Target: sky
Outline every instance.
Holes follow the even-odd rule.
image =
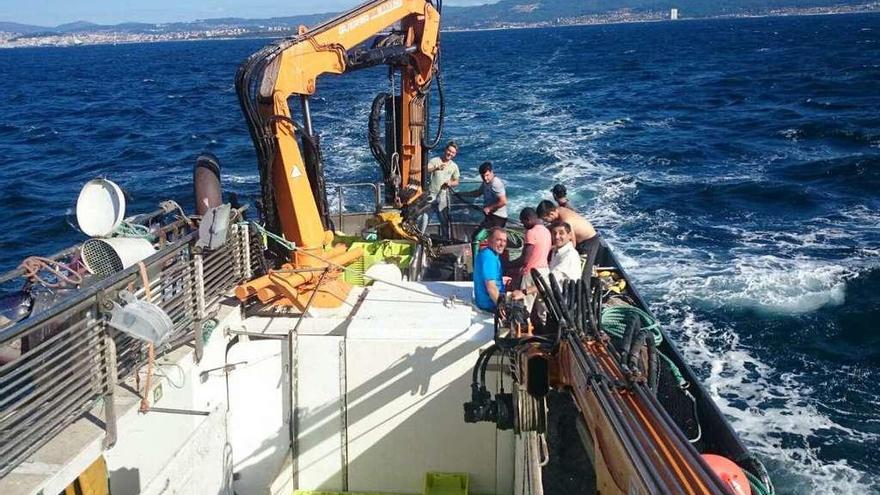
[[[289,0],[285,1],[247,0],[0,0],[0,22],[14,22],[42,26],[50,26],[77,21],[87,21],[102,24],[115,24],[123,22],[136,22],[159,23],[223,17],[265,18],[340,11],[361,4],[364,0]],[[445,5],[474,5],[493,3],[498,0],[444,0]]]

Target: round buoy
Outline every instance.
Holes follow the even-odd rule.
[[[402,273],[399,267],[391,263],[385,262],[378,262],[371,266],[364,275],[367,283],[372,281],[377,283],[388,282],[392,284],[398,284],[402,282]]]
[[[729,487],[732,495],[751,495],[751,487],[747,478],[744,472],[736,463],[725,457],[713,454],[701,454],[704,460],[723,483]]]
[[[91,237],[103,237],[108,236],[121,224],[125,213],[125,198],[118,185],[107,179],[97,178],[86,183],[81,190],[77,201],[76,210],[77,221],[82,232]]]

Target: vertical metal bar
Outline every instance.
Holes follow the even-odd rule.
[[[288,420],[292,474],[292,488],[295,490],[299,488],[298,481],[299,468],[298,457],[298,445],[299,417],[297,404],[298,388],[298,347],[297,334],[291,329],[288,334],[287,342],[288,348],[290,387],[289,395],[290,399],[289,403]]]
[[[343,219],[343,215],[344,199],[343,201],[344,193],[344,185],[338,185],[337,188],[339,206],[338,209],[338,220],[337,229],[344,231]]]
[[[104,324],[100,325],[104,338],[104,345],[105,379],[103,399],[105,430],[105,437],[103,441],[103,448],[108,449],[114,446],[117,438],[117,417],[115,407],[115,391],[117,376],[117,357],[115,340],[111,334],[111,330]]]
[[[309,100],[307,95],[301,95],[301,103],[303,115],[304,130],[309,136],[313,136],[313,132],[311,115],[310,111]]]
[[[372,186],[374,190],[375,198],[375,213],[379,213],[381,210],[381,193],[379,185],[377,183],[373,183]]]
[[[193,338],[195,350],[194,357],[196,363],[200,362],[204,352],[203,331],[203,323],[206,317],[206,300],[204,278],[204,261],[201,252],[194,253],[193,260],[195,289],[196,291],[196,314],[193,325]]]
[[[246,224],[240,227],[242,247],[242,256],[244,263],[242,281],[250,280],[253,276],[252,271],[250,245],[250,229]]]
[[[342,492],[346,492],[349,490],[348,467],[348,451],[347,422],[347,381],[346,370],[347,368],[345,338],[340,339],[338,356],[339,360],[340,386],[340,442],[341,464]]]
[[[233,278],[237,283],[241,279],[243,271],[242,265],[240,241],[242,240],[238,230],[239,226],[234,224],[230,226],[231,231],[230,235],[231,239],[226,245],[231,250]]]
[[[203,319],[205,316],[205,304],[206,298],[204,280],[204,263],[202,254],[200,252],[193,255],[194,276],[196,295],[196,319]]]

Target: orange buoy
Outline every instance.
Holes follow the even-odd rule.
[[[751,487],[747,478],[744,472],[736,463],[725,457],[713,454],[702,454],[703,459],[723,483],[729,487],[732,495],[751,495]]]

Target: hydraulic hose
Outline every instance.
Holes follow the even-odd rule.
[[[432,139],[430,143],[426,142],[423,135],[422,144],[425,149],[429,151],[435,149],[441,141],[445,118],[446,109],[445,104],[445,92],[443,84],[442,73],[439,68],[439,52],[438,52],[436,69],[435,70],[435,77],[437,82],[438,100],[438,104],[439,110],[437,127],[434,138]]]
[[[372,103],[368,123],[368,137],[370,149],[373,156],[381,167],[386,181],[391,173],[391,168],[389,158],[383,144],[383,137],[381,129],[381,122],[382,114],[386,100],[392,96],[386,92],[382,92],[377,94]]]

